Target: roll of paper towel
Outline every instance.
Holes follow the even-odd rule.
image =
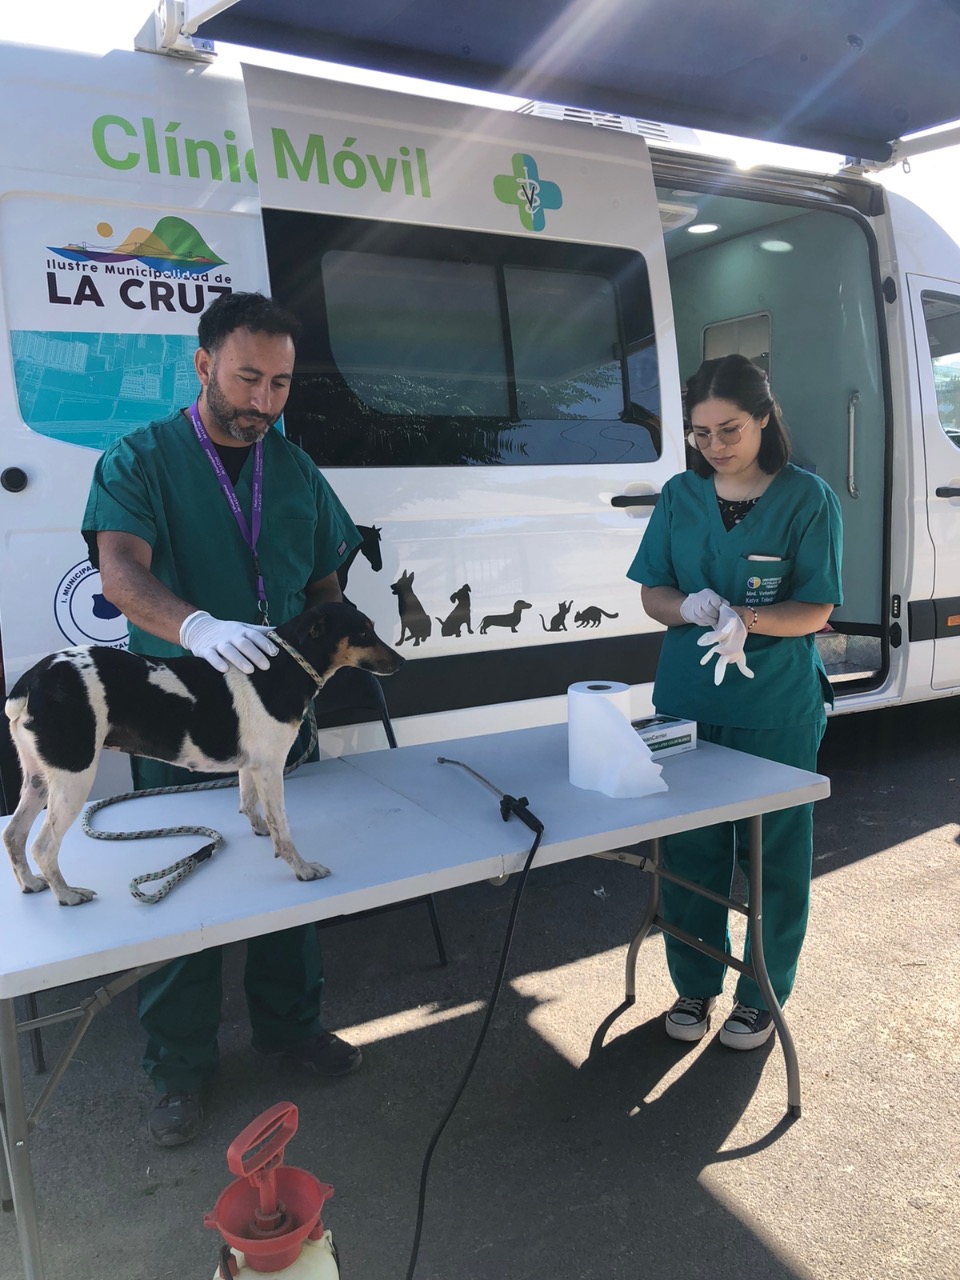
[[[595,680],[576,683],[568,688],[568,728],[569,774],[571,784],[584,789],[595,790],[614,798],[634,798],[666,790],[668,785],[661,778],[661,766],[653,761],[650,750],[631,725],[630,686],[617,682]]]

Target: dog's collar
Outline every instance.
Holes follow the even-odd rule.
[[[308,674],[314,681],[319,689],[324,688],[325,680],[305,658],[279,635],[276,631],[269,631],[268,637],[290,655]]]

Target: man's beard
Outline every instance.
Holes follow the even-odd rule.
[[[219,385],[214,367],[211,371],[205,394],[205,406],[218,429],[240,443],[246,445],[251,445],[263,438],[267,429],[273,426],[279,415],[272,417],[251,410],[241,411],[235,409],[225,397]],[[241,426],[239,418],[256,417],[263,426]]]

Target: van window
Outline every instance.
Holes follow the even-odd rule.
[[[955,447],[960,448],[960,297],[943,293],[922,292],[922,304],[931,358],[939,419],[942,430]]]
[[[630,251],[266,210],[264,218],[272,291],[303,321],[294,386],[284,416],[286,433],[321,466],[573,465],[656,461],[660,450],[660,396],[649,285],[643,255]]]
[[[771,322],[769,313],[758,313],[753,315],[731,319],[705,326],[703,333],[703,360],[709,360],[736,353],[744,355],[760,368],[770,379]]]

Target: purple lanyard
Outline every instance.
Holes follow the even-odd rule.
[[[233,485],[199,415],[197,399],[190,407],[189,414],[196,436],[215,474],[242,536],[251,553],[257,584],[259,611],[265,624],[269,625],[266,593],[256,549],[262,521],[263,469],[263,439],[257,441],[254,447],[254,471],[252,485],[252,508],[251,517],[252,529],[248,525],[241,508]]]

